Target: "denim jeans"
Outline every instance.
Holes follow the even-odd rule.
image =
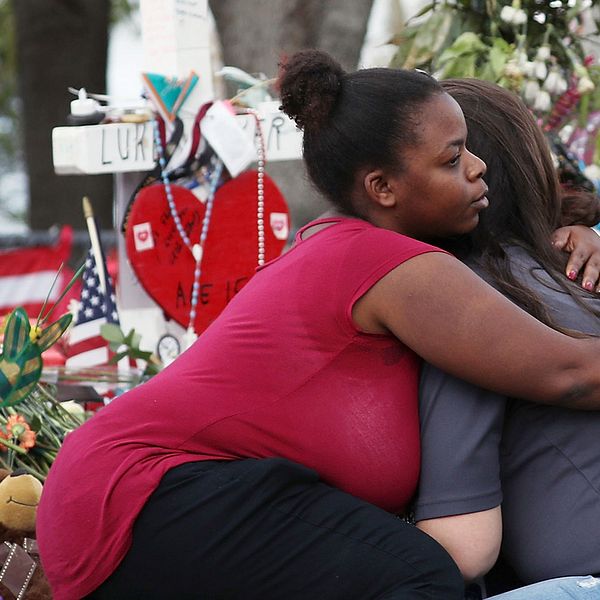
[[[564,577],[544,581],[510,591],[502,594],[489,597],[489,600],[600,600],[600,579],[589,576],[581,576],[579,577]]]

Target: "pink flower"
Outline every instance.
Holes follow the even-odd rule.
[[[21,415],[10,415],[6,425],[7,432],[14,438],[19,441],[19,446],[24,449],[30,449],[35,445],[36,439],[36,433],[31,430],[30,426]],[[6,439],[11,439],[7,437]]]
[[[22,448],[27,450],[33,448],[36,442],[36,433],[28,428],[24,433],[19,436],[19,446]]]
[[[0,429],[0,438],[7,440],[11,440],[11,436],[6,433],[3,429]],[[0,444],[0,451],[5,452],[9,451],[8,450],[7,446],[3,445],[5,444]]]
[[[29,429],[29,426],[24,418],[20,415],[10,415],[7,421],[6,428],[7,432],[11,434],[15,437],[18,437],[25,429]]]

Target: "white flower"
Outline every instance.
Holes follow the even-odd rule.
[[[568,124],[567,124],[559,130],[558,135],[561,142],[568,145],[570,139],[574,132],[575,128],[573,124]]]
[[[505,5],[501,10],[500,15],[500,19],[508,23],[516,26],[524,24],[527,20],[527,14],[524,10],[511,6]]]
[[[548,76],[543,84],[543,88],[551,94],[557,96],[563,94],[568,89],[568,84],[566,80],[562,75],[558,69],[552,69]]]
[[[71,401],[61,402],[61,407],[63,408],[72,415],[77,416],[83,416],[85,412],[84,408],[81,405],[74,401],[70,400]]]
[[[524,71],[525,76],[531,78],[535,76],[535,63],[531,61],[526,61],[522,63],[523,73]]]
[[[513,25],[518,26],[518,25],[522,25],[527,22],[527,14],[524,10],[520,9],[516,9],[512,20]]]
[[[546,61],[550,58],[551,54],[551,51],[550,46],[546,45],[548,44],[542,44],[538,49],[536,55],[536,60],[542,61]]]
[[[500,19],[507,23],[511,24],[514,14],[517,11],[512,6],[506,5],[501,9],[500,15]]]
[[[521,50],[515,53],[518,65],[523,69],[525,65],[529,63],[528,59],[527,54],[525,51]]]
[[[521,68],[515,60],[511,60],[506,63],[504,70],[504,75],[509,78],[518,78],[523,76],[523,72]]]
[[[539,83],[535,80],[530,79],[526,83],[523,90],[523,96],[525,100],[529,105],[533,105],[540,91]]]
[[[533,68],[535,77],[541,81],[545,80],[548,74],[546,63],[541,61],[536,60],[533,64]]]
[[[552,68],[543,84],[543,88],[547,91],[552,95],[557,96],[563,94],[567,89],[568,85],[566,80],[557,68]]]
[[[540,90],[534,102],[533,109],[537,111],[544,112],[548,111],[551,107],[552,103],[550,95],[546,90]]]
[[[579,79],[577,86],[577,90],[580,94],[584,94],[591,91],[595,89],[595,86],[592,80],[589,77],[585,76]]]

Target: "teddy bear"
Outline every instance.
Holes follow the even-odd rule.
[[[40,563],[35,539],[35,528],[37,509],[43,487],[39,480],[21,469],[11,472],[0,468],[0,596],[5,600],[51,600],[52,596],[50,588]]]

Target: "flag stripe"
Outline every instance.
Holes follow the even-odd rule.
[[[71,226],[63,226],[55,243],[50,245],[42,245],[4,250],[0,250],[0,314],[6,314],[18,306],[23,306],[31,317],[37,317],[44,301],[50,290],[56,274],[61,264],[65,264],[68,260],[71,253],[73,232]],[[58,281],[50,296],[51,304],[57,299],[62,289],[72,276],[72,270],[65,266]],[[60,310],[64,310],[70,298],[78,296],[78,290],[72,290],[72,293],[61,302]]]
[[[70,344],[68,358],[66,363],[67,367],[69,364],[68,360],[77,354],[82,352],[86,352],[97,347],[104,346],[108,347],[107,341],[98,334],[97,335],[89,337],[81,341],[76,344]]]
[[[102,365],[107,363],[109,359],[109,352],[107,346],[88,349],[88,350],[79,352],[75,355],[67,358],[65,366],[72,368],[88,367],[94,365]]]
[[[7,276],[0,277],[0,310],[7,309],[26,303],[43,303],[47,295],[56,276],[56,268],[55,270],[41,271],[35,273]],[[54,301],[59,295],[61,290],[55,286],[50,295],[50,300]]]
[[[99,336],[100,326],[108,322],[105,317],[101,317],[101,318],[90,321],[76,324],[78,325],[72,329],[69,335],[69,345],[73,348],[80,343],[91,338],[95,338]],[[107,343],[105,339],[103,343]]]

